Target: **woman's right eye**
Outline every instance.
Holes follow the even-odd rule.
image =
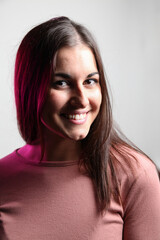
[[[64,80],[56,80],[58,81],[54,81],[52,84],[53,87],[58,88],[63,88],[67,86],[68,86],[68,82]]]

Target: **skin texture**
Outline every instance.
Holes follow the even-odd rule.
[[[102,98],[101,93],[101,89],[99,81],[99,76],[94,56],[92,52],[88,47],[83,44],[79,44],[74,47],[66,47],[59,50],[57,54],[55,63],[56,65],[55,71],[48,94],[48,98],[45,105],[43,113],[43,122],[48,129],[53,130],[54,135],[54,139],[60,137],[68,138],[74,140],[80,140],[86,137],[90,129],[91,125],[97,116],[100,108]],[[76,117],[79,119],[75,119],[76,114],[78,114]]]

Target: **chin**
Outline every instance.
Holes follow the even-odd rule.
[[[68,137],[71,139],[76,141],[80,140],[84,140],[82,139],[86,138],[87,134],[88,136],[88,131],[87,133],[76,134],[72,134]]]

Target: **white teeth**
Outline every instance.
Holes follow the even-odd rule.
[[[75,118],[77,120],[81,119],[80,118],[80,115],[76,115]]]
[[[82,114],[77,114],[71,115],[72,114],[68,115],[67,114],[67,118],[71,119],[80,120],[84,119],[86,117],[86,113]]]

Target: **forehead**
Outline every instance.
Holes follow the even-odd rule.
[[[97,71],[96,61],[93,53],[91,49],[85,45],[83,44],[79,44],[73,47],[64,47],[59,50],[57,52],[54,64],[55,71],[79,71],[94,71],[96,70]]]

